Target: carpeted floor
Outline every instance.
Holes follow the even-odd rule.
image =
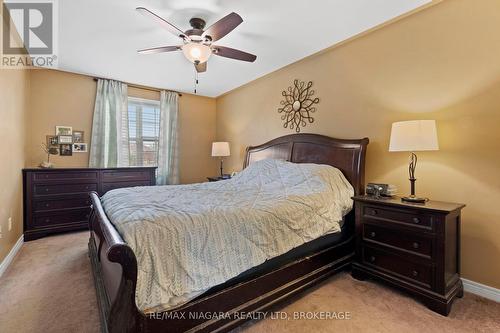
[[[370,281],[361,282],[352,279],[348,273],[340,273],[322,284],[294,299],[273,309],[273,316],[263,320],[250,322],[235,331],[240,332],[422,332],[500,332],[500,304],[466,293],[464,298],[456,301],[449,317],[443,317],[431,311],[413,299],[392,289]],[[88,232],[82,232],[49,237],[25,243],[9,269],[0,279],[0,332],[51,332],[99,332],[98,315],[94,288],[87,251]],[[308,316],[314,313],[332,317],[347,312],[350,319],[297,320],[293,318],[301,312]]]

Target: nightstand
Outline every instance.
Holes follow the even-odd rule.
[[[461,209],[466,205],[436,201],[429,201],[424,204],[403,203],[400,198],[376,198],[368,196],[355,196],[356,234],[356,259],[352,266],[352,276],[357,279],[374,278],[404,290],[419,298],[428,308],[445,316],[449,314],[454,298],[463,296],[463,287],[460,277],[460,229]]]

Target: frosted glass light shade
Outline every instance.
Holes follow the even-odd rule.
[[[439,150],[436,126],[435,120],[415,120],[413,121],[408,121],[396,122],[392,124],[392,127],[390,140],[389,151],[393,152],[404,151],[426,151]]]
[[[188,60],[193,63],[199,61],[199,63],[203,63],[207,61],[212,53],[212,51],[209,46],[203,44],[190,42],[182,46],[182,49],[183,53]]]
[[[230,156],[230,152],[229,143],[227,142],[213,142],[212,147],[212,156],[215,157],[221,157]]]

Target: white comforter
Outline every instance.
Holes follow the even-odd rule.
[[[252,164],[232,179],[218,182],[187,185],[138,187],[113,190],[103,196],[102,201],[106,213],[119,232],[135,253],[138,264],[138,275],[136,301],[138,308],[145,313],[172,309],[180,306],[211,288],[228,280],[247,270],[302,244],[326,234],[340,231],[339,221],[352,209],[353,188],[339,170],[330,166],[310,164],[297,164],[276,160],[264,160]]]

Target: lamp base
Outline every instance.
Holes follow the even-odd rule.
[[[402,197],[401,200],[405,202],[416,203],[424,203],[428,201],[429,199],[427,198],[417,197],[414,195],[409,195],[411,196]]]

